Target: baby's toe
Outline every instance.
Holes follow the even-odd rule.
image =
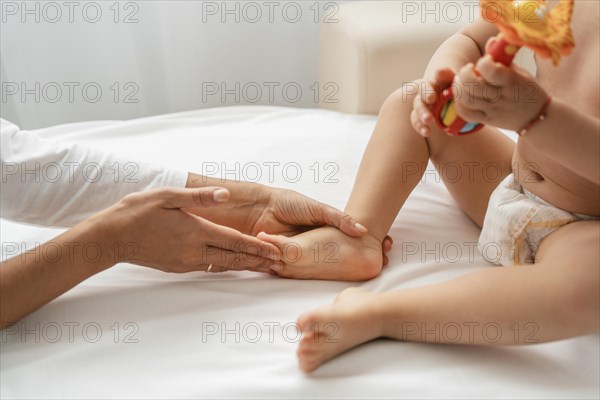
[[[303,333],[307,333],[310,326],[316,323],[317,321],[315,314],[311,311],[312,312],[305,313],[298,317],[297,322],[298,327],[300,328]]]

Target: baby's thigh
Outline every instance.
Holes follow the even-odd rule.
[[[589,332],[598,332],[598,317],[600,309],[600,221],[582,221],[569,224],[562,227],[546,237],[541,243],[536,254],[536,268],[543,270],[543,274],[554,275],[557,285],[548,288],[554,295],[562,298],[561,306],[566,307],[573,312],[573,319],[584,325]]]
[[[541,241],[536,253],[536,263],[543,265],[556,264],[562,264],[569,267],[572,266],[574,271],[579,266],[588,266],[589,269],[595,271],[596,276],[598,275],[600,260],[600,221],[580,221],[565,225],[553,232]]]

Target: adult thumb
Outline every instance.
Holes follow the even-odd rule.
[[[161,195],[166,208],[200,208],[216,206],[221,204],[227,202],[230,196],[230,192],[226,189],[221,187],[204,187],[202,188],[171,188],[165,189]]]

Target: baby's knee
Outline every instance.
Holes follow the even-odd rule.
[[[420,95],[422,89],[424,91],[425,84],[425,80],[416,80],[411,82],[406,83],[401,87],[396,90],[388,96],[383,105],[381,109],[387,108],[398,109],[404,106],[410,108],[412,111],[412,108],[415,96]]]

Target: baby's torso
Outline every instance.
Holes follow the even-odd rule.
[[[596,118],[600,118],[600,48],[599,44],[600,32],[599,27],[600,1],[592,1],[578,0],[575,4],[572,26],[576,47],[572,54],[562,59],[559,66],[553,66],[549,60],[537,60],[538,71],[536,79],[551,95]],[[566,169],[536,148],[527,145],[526,141],[519,141],[513,157],[513,169],[518,180],[526,189],[550,203],[565,210],[578,213],[597,216],[600,199],[600,192],[597,185]]]

